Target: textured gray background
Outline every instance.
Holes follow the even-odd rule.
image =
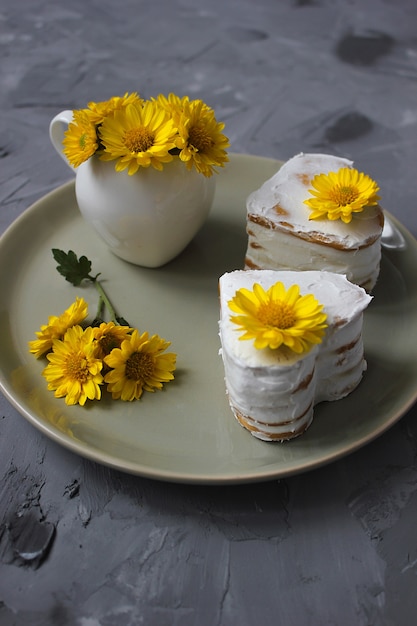
[[[1,396],[0,403],[0,626],[189,626],[317,626],[408,626],[415,623],[417,608],[417,432],[415,408],[377,441],[343,460],[307,474],[263,484],[219,488],[166,484],[125,475],[79,458],[39,434]],[[416,198],[417,194],[417,2],[411,0],[96,0],[3,0],[0,10],[0,226],[1,232],[36,199],[71,178],[71,172],[50,147],[48,122],[60,109],[82,107],[89,101],[137,90],[145,97],[171,91],[205,99],[225,123],[233,151],[286,159],[300,151],[323,151],[350,157],[380,183],[385,206],[417,236]],[[31,543],[41,547],[39,558],[26,563],[22,556]]]

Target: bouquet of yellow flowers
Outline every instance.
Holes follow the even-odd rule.
[[[37,358],[46,357],[49,362],[42,373],[48,383],[48,387],[58,399],[64,397],[67,405],[85,405],[88,400],[101,400],[103,387],[113,398],[128,401],[139,399],[144,391],[154,392],[173,379],[176,366],[176,354],[164,352],[172,344],[159,336],[130,327],[123,317],[118,316],[97,275],[91,275],[91,261],[85,256],[78,257],[71,249],[68,253],[54,248],[51,252],[58,263],[57,271],[76,287],[86,280],[95,286],[100,296],[96,316],[90,324],[86,324],[88,305],[84,298],[78,297],[62,314],[49,316],[48,321],[36,333],[36,339],[29,341],[29,351]],[[105,308],[112,319],[106,323],[102,317]]]
[[[87,108],[73,111],[73,118],[65,134],[63,151],[71,165],[75,168],[94,155],[105,161],[115,161],[115,171],[127,170],[129,175],[135,174],[140,167],[153,167],[158,170],[162,170],[165,164],[177,158],[184,162],[188,170],[194,168],[206,177],[212,176],[215,167],[223,167],[228,160],[226,149],[230,145],[227,137],[223,134],[224,124],[217,121],[213,110],[200,99],[191,100],[187,95],[181,98],[171,93],[167,97],[161,94],[156,98],[144,100],[136,93],[126,94],[121,97],[113,97],[103,102],[90,102]]]

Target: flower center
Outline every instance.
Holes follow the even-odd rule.
[[[120,342],[117,337],[110,333],[107,334],[102,336],[99,340],[99,344],[102,351],[104,355],[108,355],[115,348],[120,347]]]
[[[349,186],[336,186],[331,190],[330,195],[331,199],[339,206],[346,206],[352,203],[357,199],[359,195],[359,191],[355,187]]]
[[[272,301],[274,302],[265,303],[260,305],[257,313],[257,317],[260,322],[266,326],[270,326],[282,329],[287,329],[293,326],[296,321],[296,317],[294,313],[293,307],[281,301]]]
[[[213,147],[214,143],[212,137],[208,134],[206,130],[203,126],[195,125],[190,128],[189,132],[188,143],[192,145],[198,152],[204,152],[208,150]]]
[[[126,130],[124,135],[123,142],[126,147],[132,152],[137,153],[141,152],[145,152],[152,147],[154,142],[155,136],[148,128],[144,127],[139,127]]]
[[[128,379],[139,381],[144,381],[153,375],[154,368],[154,364],[152,356],[149,354],[141,352],[134,352],[127,360],[125,374]]]
[[[84,355],[78,354],[70,354],[66,360],[65,367],[65,372],[68,377],[73,380],[76,380],[82,383],[86,382],[89,376],[88,364],[86,359]]]

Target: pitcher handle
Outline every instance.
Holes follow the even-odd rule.
[[[73,118],[73,110],[64,110],[56,115],[50,122],[49,130],[49,134],[51,142],[56,151],[71,169],[75,171],[75,169],[69,162],[63,151],[63,141],[65,136],[65,132]]]

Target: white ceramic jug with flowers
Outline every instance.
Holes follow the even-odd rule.
[[[50,123],[50,139],[57,152],[76,173],[75,186],[76,199],[81,213],[116,255],[129,262],[147,267],[160,267],[176,257],[190,243],[205,221],[212,205],[215,189],[215,167],[222,167],[227,160],[228,139],[222,132],[224,125],[216,121],[213,110],[200,100],[191,100],[187,97],[180,98],[172,94],[145,101],[135,93],[97,103],[91,102],[86,109],[61,111]]]

